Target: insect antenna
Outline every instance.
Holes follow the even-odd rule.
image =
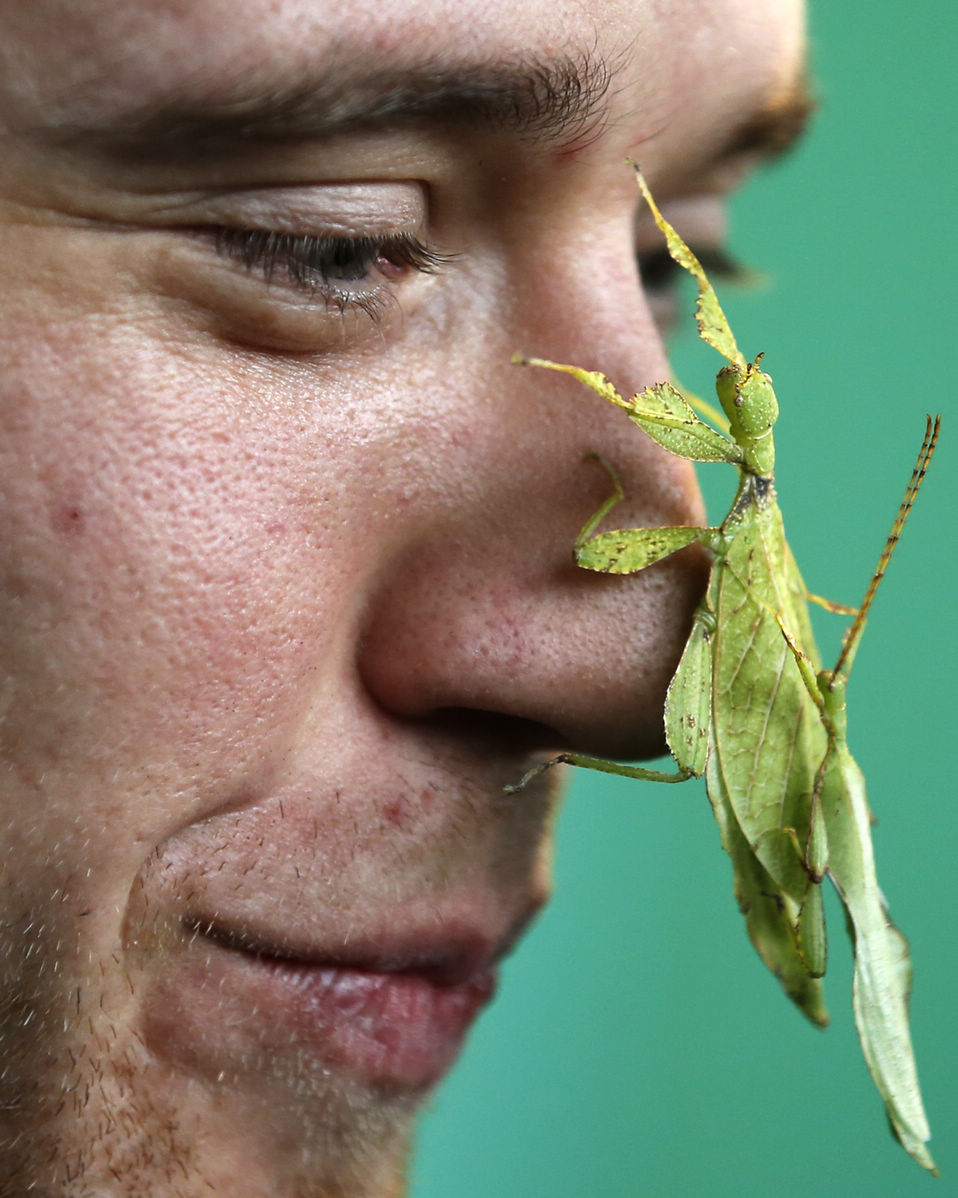
[[[848,673],[872,603],[916,498],[937,443],[941,417],[927,415],[925,434],[907,487],[863,600],[855,619],[843,638],[842,650],[832,674],[833,679],[839,677],[842,670]]]

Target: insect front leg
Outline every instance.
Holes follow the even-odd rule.
[[[721,532],[719,528],[696,526],[669,526],[653,528],[621,529],[596,534],[595,530],[608,513],[626,496],[616,471],[601,455],[594,452],[593,456],[606,470],[614,484],[614,491],[584,525],[576,539],[574,547],[574,559],[577,565],[596,572],[625,575],[635,573],[691,544],[700,543],[715,550],[721,546]]]

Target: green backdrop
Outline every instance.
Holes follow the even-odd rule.
[[[894,1144],[860,1055],[850,1011],[850,952],[836,903],[831,903],[830,1027],[822,1034],[804,1023],[754,956],[730,893],[731,873],[701,786],[660,787],[578,774],[559,824],[556,901],[505,971],[503,989],[423,1125],[412,1187],[414,1198],[608,1198],[773,1195],[777,1198],[889,1198],[958,1193],[958,797],[954,783],[956,643],[954,517],[958,509],[958,339],[955,332],[955,72],[958,9],[952,0],[862,5],[816,0],[811,13],[814,73],[822,107],[807,145],[750,187],[733,209],[733,247],[771,281],[761,293],[722,293],[744,351],[766,350],[784,413],[778,428],[780,496],[793,546],[811,589],[846,602],[858,602],[909,473],[928,409],[944,412],[941,448],[873,613],[850,686],[851,746],[869,781],[880,876],[894,916],[911,941],[914,962],[913,1033],[942,1181],[931,1180]],[[690,336],[676,346],[677,372],[700,389],[717,364]],[[714,466],[704,481],[712,515],[723,515],[731,481],[727,467]],[[841,621],[824,615],[819,627],[824,657],[832,657]]]

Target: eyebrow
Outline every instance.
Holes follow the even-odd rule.
[[[803,71],[792,83],[788,90],[769,100],[764,107],[749,115],[733,129],[716,154],[716,163],[747,157],[768,161],[779,157],[794,147],[805,134],[811,117],[817,106],[809,85],[807,74]]]
[[[320,76],[289,82],[280,88],[252,87],[246,82],[192,91],[182,87],[99,121],[61,124],[49,132],[64,149],[90,153],[124,167],[190,165],[226,159],[250,148],[322,138],[406,123],[465,130],[482,129],[510,132],[526,142],[554,144],[558,149],[592,140],[601,133],[618,64],[585,54],[546,62],[530,61],[457,66],[425,64],[402,70],[366,71],[365,76],[338,78],[334,63]],[[712,167],[743,159],[766,161],[779,157],[801,139],[815,106],[804,71],[790,87],[733,127],[711,157]]]
[[[369,71],[365,78],[335,82],[335,68],[320,77],[291,83],[279,89],[250,89],[248,84],[191,94],[183,91],[159,97],[100,122],[65,124],[53,131],[58,143],[73,150],[86,150],[127,164],[201,161],[269,143],[322,138],[404,122],[509,131],[528,141],[572,142],[594,132],[601,123],[614,71],[608,63],[592,56],[537,63],[478,65],[453,68],[422,64],[413,69]]]

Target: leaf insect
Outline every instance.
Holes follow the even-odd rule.
[[[733,868],[734,890],[754,946],[792,1000],[816,1026],[827,1025],[821,980],[827,967],[822,881],[829,876],[844,906],[854,951],[853,1011],[865,1061],[884,1101],[892,1131],[919,1165],[937,1172],[925,1144],[930,1135],[918,1083],[906,1012],[912,974],[907,943],[890,919],[876,876],[864,779],[847,746],[845,694],[849,674],[874,596],[933,454],[941,418],[928,418],[925,439],[879,563],[858,613],[808,593],[788,545],[775,492],[773,427],[779,411],[770,376],[742,355],[702,265],[657,207],[637,167],[637,182],[674,260],[698,281],[696,316],[700,337],[727,360],[715,383],[726,421],[701,400],[688,401],[670,382],[657,383],[624,400],[603,374],[541,359],[516,357],[515,361],[571,374],[625,413],[664,449],[689,460],[735,464],[740,479],[730,510],[719,526],[594,531],[625,494],[610,466],[615,492],[589,520],[575,541],[575,562],[599,573],[632,574],[696,541],[713,554],[710,580],[666,699],[666,737],[678,771],[657,771],[570,752],[531,769],[512,791],[558,761],[651,781],[678,782],[704,774],[708,796]],[[808,601],[854,616],[835,668],[823,670],[813,636]],[[729,433],[720,432],[696,416],[693,404]]]

